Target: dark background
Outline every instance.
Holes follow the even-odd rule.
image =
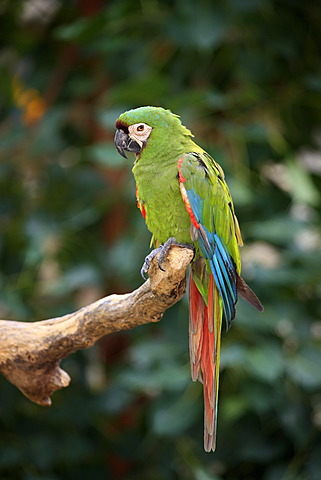
[[[70,356],[62,364],[72,377],[72,385],[54,395],[51,409],[34,405],[4,379],[0,380],[0,480],[116,479],[141,480],[320,480],[321,458],[321,305],[320,298],[321,242],[320,217],[321,131],[321,3],[316,0],[241,0],[209,1],[113,0],[107,1],[5,0],[0,1],[0,154],[1,199],[0,204],[0,309],[2,318],[29,321],[63,315],[108,294],[131,291],[142,283],[139,272],[144,257],[149,251],[149,235],[135,203],[135,185],[130,171],[132,160],[124,161],[113,148],[114,121],[126,109],[149,104],[172,109],[195,134],[197,141],[224,167],[246,245],[242,250],[244,276],[266,306],[262,315],[240,300],[231,331],[223,337],[217,453],[206,454],[203,450],[203,411],[201,385],[190,381],[187,332],[188,316],[186,298],[167,312],[160,323],[106,337],[96,347]]]

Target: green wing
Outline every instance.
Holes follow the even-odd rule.
[[[205,152],[200,153],[190,153],[183,156],[179,161],[179,166],[180,178],[184,186],[195,217],[199,219],[199,223],[204,225],[209,233],[216,233],[224,243],[225,248],[233,259],[238,273],[240,273],[241,266],[240,261],[239,246],[243,245],[242,239],[237,219],[235,215],[233,201],[224,177],[224,173],[220,166]]]
[[[191,232],[192,238],[196,245],[200,256],[204,258],[208,271],[213,273],[215,283],[222,299],[225,319],[229,325],[235,314],[235,304],[237,300],[237,293],[236,286],[241,267],[240,263],[239,246],[243,243],[235,214],[232,199],[225,181],[223,172],[219,165],[205,152],[197,153],[192,152],[181,157],[178,163],[180,185],[182,197],[191,219]],[[196,274],[193,279],[206,300],[208,291],[208,281],[201,281],[203,276]],[[204,280],[209,276],[203,275]]]

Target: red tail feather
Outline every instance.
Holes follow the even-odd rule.
[[[190,275],[189,292],[190,322],[189,332],[191,368],[193,381],[198,379],[203,382],[204,405],[204,447],[206,451],[215,450],[216,434],[218,384],[219,366],[221,323],[221,319],[222,315],[219,300],[219,294],[213,280],[213,275],[210,275],[208,298],[207,299],[207,306],[195,283]]]
[[[200,374],[201,359],[203,340],[203,320],[206,308],[205,303],[194,282],[190,274],[189,289],[189,330],[190,352],[191,374],[193,381],[199,380],[202,381],[202,378]]]

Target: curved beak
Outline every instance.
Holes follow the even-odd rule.
[[[128,134],[121,129],[117,129],[115,134],[114,141],[116,148],[120,155],[124,157],[125,158],[127,158],[125,151],[136,153],[139,153],[141,150],[141,146],[134,140],[130,138]]]

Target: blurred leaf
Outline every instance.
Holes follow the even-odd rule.
[[[320,368],[321,362],[321,352],[320,348],[317,349],[310,346],[309,349],[305,349],[299,352],[292,358],[287,362],[287,369],[290,375],[296,382],[303,387],[310,389],[311,388],[316,388],[320,387],[321,383],[321,372]]]
[[[99,144],[97,143],[93,146],[88,148],[86,152],[88,157],[94,161],[106,167],[117,168],[121,168],[129,165],[129,161],[117,154],[114,145],[110,143],[101,143]]]
[[[195,400],[195,389],[193,385],[187,389],[178,399],[170,396],[165,400],[156,403],[151,422],[151,426],[155,433],[159,435],[174,436],[180,434],[190,427],[194,423],[196,419],[201,420],[199,417],[199,412],[194,408]]]
[[[320,194],[318,190],[314,185],[307,171],[300,167],[299,163],[289,160],[287,163],[287,170],[289,174],[290,178],[291,186],[291,191],[293,198],[293,200],[300,204],[306,204],[314,206],[319,204],[320,200]]]
[[[296,222],[287,216],[282,217],[280,216],[269,220],[252,223],[249,230],[254,237],[258,239],[263,239],[267,241],[274,242],[282,245],[290,242],[293,238],[295,234],[300,230],[301,226],[299,222]]]
[[[278,346],[272,344],[262,345],[249,349],[247,356],[247,361],[246,366],[259,378],[266,381],[272,382],[279,378],[284,371],[283,360],[282,352]]]

